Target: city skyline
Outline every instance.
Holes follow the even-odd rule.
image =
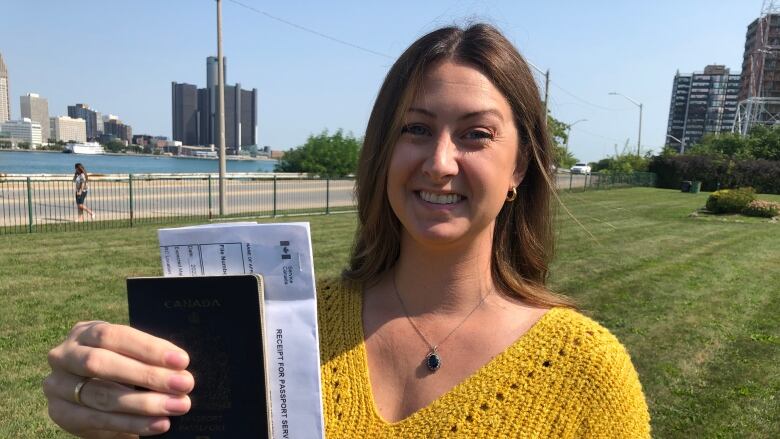
[[[403,2],[390,5],[322,5],[315,2],[293,9],[281,4],[225,0],[223,6],[224,54],[231,59],[232,78],[258,90],[258,144],[282,150],[301,145],[309,135],[340,128],[361,136],[375,95],[390,64],[406,45],[420,35],[442,25],[484,21],[496,24],[534,65],[551,71],[550,108],[553,116],[564,122],[589,119],[572,128],[569,147],[580,160],[594,161],[614,153],[614,145],[636,145],[637,107],[607,93],[620,92],[644,104],[642,147],[659,152],[665,141],[674,72],[697,70],[707,64],[722,64],[736,74],[741,68],[747,26],[760,15],[761,2],[751,1],[735,5],[699,1],[626,4],[614,1],[608,4],[526,5],[504,2]],[[121,7],[89,0],[69,6],[54,4],[44,12],[25,2],[8,5],[5,12],[13,18],[0,32],[1,52],[9,71],[12,101],[30,92],[49,98],[50,116],[66,115],[65,106],[84,101],[100,111],[118,114],[138,133],[171,136],[171,82],[203,84],[202,59],[216,53],[215,4],[212,0],[194,2],[173,1],[162,4],[143,0],[122,8],[123,19],[104,24],[99,17]],[[111,49],[95,53],[73,41],[60,41],[62,49],[44,59],[32,55],[57,34],[75,25],[88,39],[111,41]],[[43,31],[18,39],[21,23],[34,16],[41,17]],[[13,105],[11,118],[19,119],[19,109]]]

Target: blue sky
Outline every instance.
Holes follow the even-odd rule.
[[[227,82],[258,89],[258,144],[284,150],[302,144],[311,133],[341,128],[360,136],[382,79],[395,57],[417,37],[440,26],[486,20],[500,28],[532,63],[551,72],[550,107],[554,116],[565,122],[588,119],[572,128],[570,148],[580,160],[599,160],[622,148],[628,138],[631,149],[636,149],[638,108],[621,97],[607,95],[614,90],[644,103],[642,145],[657,152],[664,143],[672,81],[675,72],[701,71],[706,64],[725,64],[735,73],[741,69],[746,26],[760,14],[760,0],[558,1],[298,1],[223,0],[223,49],[227,59]],[[137,133],[171,136],[170,81],[205,85],[205,58],[216,53],[216,3],[212,0],[90,0],[68,1],[20,0],[5,2],[0,17],[0,51],[8,67],[13,118],[19,118],[19,96],[33,91],[49,99],[50,116],[66,114],[68,105],[83,101],[104,114],[116,114]],[[297,28],[279,19],[376,52],[372,53]]]

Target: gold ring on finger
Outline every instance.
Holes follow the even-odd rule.
[[[73,396],[74,394],[74,401],[80,405],[85,406],[81,398],[81,394],[86,384],[95,378],[89,377],[83,377],[75,386]]]

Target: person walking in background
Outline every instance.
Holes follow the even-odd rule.
[[[75,171],[73,179],[75,186],[75,195],[78,212],[78,221],[83,221],[83,215],[85,210],[92,218],[96,217],[95,216],[94,212],[85,205],[85,201],[88,191],[88,174],[84,167],[81,163],[75,163]]]

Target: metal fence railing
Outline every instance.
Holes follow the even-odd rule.
[[[170,222],[174,220],[207,219],[219,217],[218,177],[211,174],[153,174],[90,176],[86,205],[96,213],[94,219],[85,214],[81,222],[75,202],[74,185],[70,176],[0,176],[0,234],[124,227],[140,224]],[[246,174],[229,174],[225,180],[225,217],[249,216],[264,217],[303,214],[323,214],[355,210],[353,197],[354,181],[350,179],[318,179]]]
[[[656,183],[656,174],[647,172],[621,173],[604,173],[576,174],[560,172],[555,175],[555,182],[558,190],[588,190],[643,186],[648,187],[654,187]]]
[[[70,176],[59,175],[19,176],[0,175],[0,234],[130,227],[139,224],[161,223],[191,219],[209,219],[219,217],[218,198],[218,177],[214,174],[131,174],[127,175],[91,175],[86,205],[96,213],[95,219],[85,215],[81,222],[75,203],[74,185]],[[225,211],[223,217],[267,217],[303,214],[325,214],[355,210],[353,179],[321,179],[262,174],[228,174],[225,180]],[[577,175],[559,172],[554,179],[559,190],[585,190],[635,186],[654,186],[655,173]]]

